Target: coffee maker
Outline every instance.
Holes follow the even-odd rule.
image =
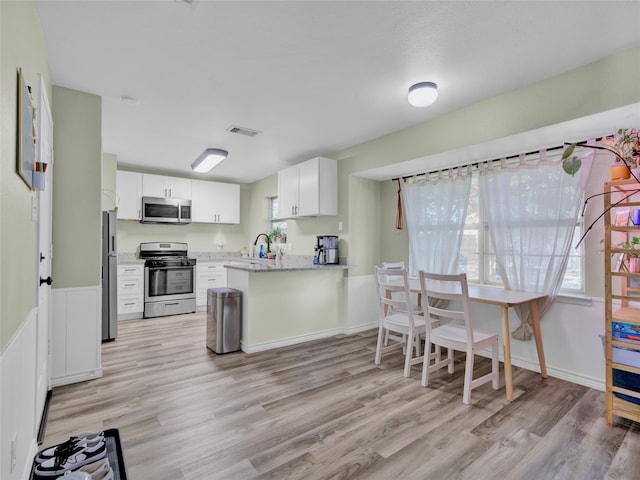
[[[332,235],[323,235],[321,236],[317,236],[317,243],[315,247],[315,263],[320,264],[339,264],[338,251],[338,236]]]

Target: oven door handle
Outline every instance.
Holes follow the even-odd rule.
[[[152,270],[163,270],[184,269],[192,269],[196,266],[194,265],[178,265],[174,266],[160,266],[144,267]]]

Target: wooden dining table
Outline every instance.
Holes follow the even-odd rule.
[[[529,306],[539,363],[541,376],[547,379],[547,373],[540,327],[540,320],[538,308],[538,300],[545,298],[548,294],[503,289],[485,286],[468,284],[469,300],[475,302],[495,305],[501,307],[501,327],[502,333],[506,397],[508,401],[513,401],[513,384],[510,343],[509,308],[514,306],[528,304]],[[420,301],[421,291],[419,279],[411,277],[409,281],[411,291],[418,294]]]

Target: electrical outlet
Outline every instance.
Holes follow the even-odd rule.
[[[10,469],[10,473],[13,473],[14,470],[17,462],[17,432],[14,432],[12,437],[11,444],[10,465],[11,463]]]

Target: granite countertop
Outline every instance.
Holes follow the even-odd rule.
[[[291,261],[290,256],[288,260],[283,260],[279,266],[275,259],[251,259],[245,258],[231,261],[224,264],[225,268],[240,270],[253,273],[264,272],[299,271],[322,270],[344,270],[356,267],[349,265],[336,264],[328,265],[322,265],[314,264],[310,261],[303,262],[297,261]]]
[[[118,265],[129,265],[144,264],[144,260],[137,257],[135,253],[125,252],[127,253],[118,253],[117,260]]]
[[[194,258],[199,262],[203,262],[212,261],[222,263],[225,268],[235,269],[250,272],[304,271],[315,270],[344,270],[356,267],[352,265],[335,264],[329,265],[319,265],[313,263],[314,255],[296,255],[288,254],[284,256],[280,265],[277,265],[275,259],[254,258],[243,257],[239,252],[190,252],[189,257]],[[125,252],[118,254],[118,265],[139,265],[144,264],[144,260],[137,257],[136,253]]]

